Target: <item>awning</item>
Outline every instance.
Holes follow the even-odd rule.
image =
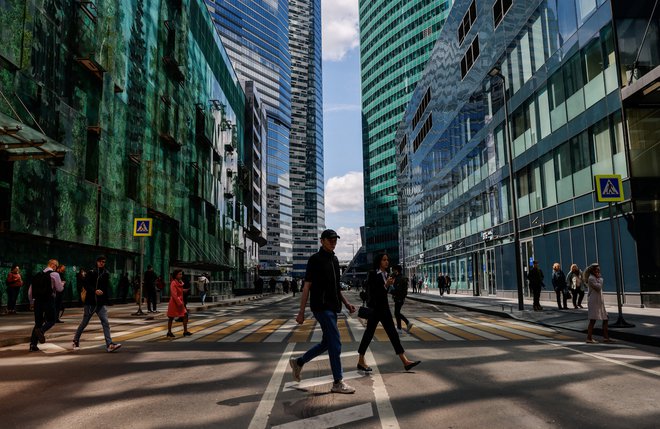
[[[32,128],[0,112],[0,159],[8,161],[17,161],[31,159],[42,159],[63,158],[66,152],[70,149],[45,135],[40,131]]]

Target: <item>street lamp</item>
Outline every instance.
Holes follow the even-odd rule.
[[[509,122],[508,100],[506,90],[506,80],[499,67],[494,66],[488,74],[492,77],[499,77],[502,81],[502,89],[504,105],[505,123],[505,138],[507,146],[507,160],[509,172],[509,184],[511,200],[513,223],[514,249],[517,291],[518,297],[518,307],[520,311],[524,310],[522,274],[518,218],[517,203],[517,194],[514,181],[512,145]]]

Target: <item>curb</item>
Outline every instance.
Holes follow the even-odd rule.
[[[412,297],[408,295],[408,299],[431,304],[438,304],[447,305],[477,312],[494,316],[504,317],[517,320],[557,329],[562,329],[586,334],[586,329],[577,329],[569,327],[521,318],[513,314],[502,311],[476,307],[449,302],[444,302],[421,297]],[[638,344],[651,346],[660,347],[660,337],[647,336],[619,330],[616,328],[609,328],[610,337],[620,340]],[[598,335],[602,335],[602,329],[598,328],[594,328],[594,334]]]

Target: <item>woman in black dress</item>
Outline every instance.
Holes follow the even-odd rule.
[[[395,278],[389,275],[389,259],[387,254],[381,254],[376,257],[374,261],[374,270],[370,271],[366,282],[367,302],[367,306],[372,309],[371,314],[367,321],[367,325],[365,330],[358,350],[359,358],[357,366],[357,370],[368,372],[372,370],[366,363],[364,356],[368,347],[372,340],[378,323],[381,323],[388,336],[395,351],[403,363],[405,370],[409,370],[418,365],[422,361],[411,361],[406,357],[394,324],[388,301],[388,289],[393,285]]]

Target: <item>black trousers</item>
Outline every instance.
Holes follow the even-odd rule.
[[[53,299],[45,301],[35,300],[34,305],[34,316],[35,322],[31,337],[30,346],[36,346],[38,341],[38,336],[35,329],[40,329],[42,333],[46,333],[51,328],[55,325],[56,318],[55,303]]]
[[[392,316],[389,307],[384,308],[379,308],[374,310],[370,318],[368,319],[366,328],[359,346],[358,351],[359,355],[364,355],[374,336],[378,323],[381,323],[397,355],[404,353],[398,334],[395,328]]]
[[[401,329],[401,322],[402,320],[407,324],[405,325],[409,325],[409,320],[401,313],[401,309],[404,303],[404,301],[399,302],[395,301],[395,307],[394,314],[396,319],[397,325],[397,329]]]
[[[157,296],[156,289],[155,287],[153,288],[149,288],[147,291],[147,307],[148,311],[156,311],[157,309]]]
[[[575,289],[571,291],[572,295],[572,300],[574,307],[581,305],[581,303],[584,297],[585,293],[583,290],[579,289]]]
[[[567,291],[565,290],[559,289],[555,289],[557,304],[559,309],[566,308],[567,308],[567,298],[568,300]],[[563,301],[563,308],[562,305],[562,299]]]
[[[537,286],[539,287],[530,287],[532,292],[533,298],[533,305],[534,309],[540,308],[541,307],[540,302],[541,286]]]

